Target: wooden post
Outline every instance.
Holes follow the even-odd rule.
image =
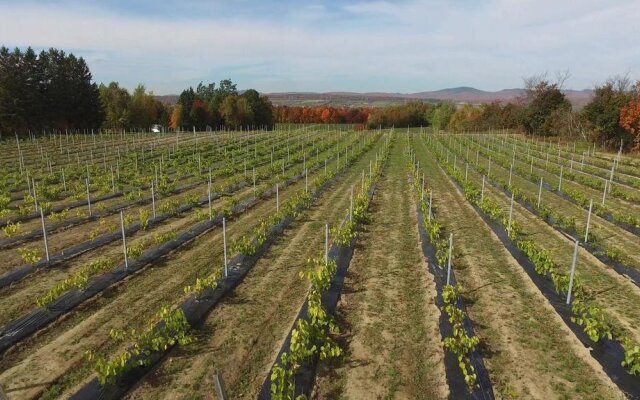
[[[484,196],[485,181],[485,177],[483,174],[482,179],[482,183],[481,196],[481,200],[480,200],[482,203]]]
[[[608,183],[608,180],[606,179],[604,179],[605,184],[604,185],[603,195],[602,200],[602,204],[604,207],[605,203],[607,190]]]
[[[509,174],[508,187],[511,187],[512,179],[512,172],[513,164],[511,164],[510,167]]]
[[[276,183],[276,211],[279,212],[279,185],[280,184]]]

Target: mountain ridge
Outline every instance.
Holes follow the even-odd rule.
[[[483,104],[496,101],[505,102],[512,102],[525,93],[523,88],[511,88],[494,91],[487,91],[467,86],[447,88],[431,91],[424,91],[411,93],[391,92],[360,92],[340,91],[318,92],[274,92],[260,93],[270,98],[274,105],[305,105],[310,106],[317,105],[378,106],[415,100],[432,101],[450,101],[458,103]],[[590,101],[593,95],[593,90],[589,89],[576,90],[572,89],[562,90],[575,108],[581,108]],[[175,104],[179,95],[166,95],[155,97],[166,104]]]

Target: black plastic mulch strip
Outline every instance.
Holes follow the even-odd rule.
[[[631,399],[640,399],[640,377],[629,374],[621,364],[624,359],[624,349],[619,342],[605,338],[598,342],[593,342],[580,326],[571,321],[572,312],[564,297],[557,294],[551,280],[541,276],[535,270],[535,266],[529,259],[525,253],[518,248],[514,242],[509,239],[508,234],[501,224],[493,220],[474,204],[469,202],[478,214],[493,231],[508,251],[518,262],[565,323],[585,347],[589,349],[591,356],[600,363],[605,372],[618,387],[622,391]],[[464,189],[439,166],[447,178],[464,194]]]
[[[349,246],[340,246],[335,243],[333,243],[328,251],[328,257],[335,260],[337,269],[332,281],[329,289],[321,295],[321,303],[329,315],[334,315],[342,290],[347,271],[358,239],[354,238]],[[308,396],[312,390],[315,379],[317,364],[319,360],[319,354],[316,354],[301,365],[294,376],[294,397],[303,394]],[[294,322],[273,363],[268,376],[264,380],[257,398],[260,400],[269,400],[271,397],[271,371],[280,359],[282,354],[288,350],[290,346],[292,333],[299,319],[307,319],[308,301],[306,298]],[[376,186],[374,183],[367,193],[371,200],[375,192]],[[344,218],[343,223],[347,220]]]
[[[340,246],[334,243],[330,248],[328,254],[329,258],[335,260],[337,268],[336,272],[332,280],[330,288],[322,294],[322,304],[329,315],[333,315],[335,311],[342,289],[348,268],[355,249],[356,240],[354,239],[349,246]],[[294,377],[295,388],[294,391],[294,397],[303,394],[309,395],[314,383],[316,368],[320,355],[316,355],[301,365]],[[261,389],[257,397],[260,400],[269,400],[271,397],[271,371],[278,361],[283,353],[289,349],[291,341],[291,336],[296,324],[299,319],[307,319],[308,301],[306,298],[276,357],[269,374],[263,382]],[[372,195],[373,191],[372,189],[369,194]]]
[[[237,255],[228,262],[228,276],[222,279],[217,287],[213,290],[207,289],[201,297],[191,296],[179,305],[191,326],[196,327],[203,323],[207,316],[222,298],[236,287],[277,238],[280,233],[291,223],[292,219],[286,218],[277,226],[271,229],[267,239],[260,247],[253,256]],[[134,385],[148,373],[167,356],[171,348],[164,351],[154,352],[147,357],[144,366],[136,366],[120,376],[114,384],[101,385],[96,378],[92,379],[70,398],[75,400],[112,399],[120,399]],[[134,363],[143,359],[139,357],[133,357],[129,362]],[[164,322],[160,322],[155,328],[161,327]]]
[[[37,308],[26,315],[5,325],[0,331],[0,353],[53,322],[58,318],[82,303],[98,294],[110,286],[120,281],[158,259],[220,224],[223,217],[219,216],[211,221],[207,220],[197,224],[181,234],[175,239],[146,251],[137,259],[130,262],[127,269],[122,265],[111,271],[93,279],[84,290],[73,289],[65,293],[46,308]]]
[[[102,217],[113,214],[127,208],[139,205],[151,203],[152,199],[151,197],[124,204],[118,204],[107,208],[104,212],[92,213],[92,215],[87,217],[77,217],[58,222],[47,227],[47,235],[57,231],[70,228],[87,222],[94,221]],[[43,232],[41,228],[24,234],[0,240],[0,249],[6,248],[30,240],[43,236]],[[193,188],[202,183],[193,183],[182,186],[171,191],[167,194],[174,195]],[[162,198],[157,198],[156,201],[162,200]]]
[[[617,220],[612,213],[600,211],[594,212],[594,214],[607,221],[635,235],[640,236],[640,228],[626,222]],[[587,208],[578,203],[575,199],[563,192],[559,192],[556,190],[548,183],[543,180],[542,186],[549,192],[555,194],[561,198],[583,209],[587,209]],[[524,176],[512,170],[513,175],[518,177],[533,184],[539,184]],[[505,168],[504,166],[500,164],[501,168]],[[469,160],[467,160],[470,164]]]
[[[1,219],[0,220],[0,226],[6,225],[10,222],[21,222],[41,217],[39,212],[34,212],[26,215],[18,215]],[[71,209],[79,207],[86,206],[87,202],[86,199],[63,205],[59,205],[52,207],[49,211],[45,212],[45,216],[53,212],[58,212],[62,211],[66,209]],[[104,201],[124,195],[122,192],[118,192],[97,197],[91,199],[92,205],[96,202]]]
[[[456,357],[451,351],[445,351],[445,371],[450,390],[449,399],[458,399],[466,398],[475,399],[495,399],[489,374],[484,364],[481,352],[476,350],[468,354],[477,375],[477,386],[470,392]],[[418,225],[422,251],[428,262],[428,269],[433,276],[436,287],[436,295],[435,302],[440,311],[444,305],[442,291],[446,283],[447,271],[438,266],[435,248],[431,245],[425,227],[421,207],[417,203]],[[466,308],[459,295],[457,301],[457,307],[465,313],[463,325],[469,338],[474,335],[473,325],[467,313]],[[445,312],[441,312],[439,322],[442,339],[452,336],[452,327]],[[454,272],[452,268],[450,279],[452,286],[457,284]]]
[[[200,326],[222,298],[236,287],[282,233],[293,221],[292,217],[287,217],[274,227],[270,228],[266,241],[258,247],[254,255],[250,256],[239,254],[229,261],[228,270],[228,276],[221,279],[216,289],[206,289],[204,294],[200,297],[193,295],[180,304],[179,308],[183,310],[188,321],[192,327]],[[164,351],[155,352],[146,358],[144,366],[137,366],[118,377],[115,384],[101,385],[95,377],[70,398],[74,400],[113,399],[120,399],[134,385],[147,374],[153,370],[167,355],[171,348]],[[313,195],[314,199],[320,196],[338,178],[338,174],[318,188]],[[142,359],[134,356],[129,362],[133,363]],[[162,321],[155,327],[162,327]]]
[[[173,240],[145,251],[139,258],[130,262],[127,269],[122,265],[109,272],[93,278],[84,290],[73,289],[63,294],[46,308],[38,308],[0,328],[0,353],[46,326],[61,316],[67,313],[80,304],[98,294],[105,289],[173,251],[218,225],[222,224],[222,216],[218,215],[211,220],[203,221],[192,226],[187,231],[180,234]],[[260,200],[254,197],[236,205],[233,210],[234,215],[240,213],[256,204]],[[303,173],[285,181],[283,186],[287,186],[304,177]],[[275,187],[264,192],[263,196],[267,197],[275,193]],[[319,165],[313,169],[319,169]]]
[[[578,240],[581,247],[582,247],[599,260],[605,264],[611,266],[619,275],[624,275],[636,285],[640,287],[640,271],[635,268],[627,266],[622,263],[607,256],[606,251],[599,246],[589,243],[585,243],[580,240],[579,235],[575,228],[569,229],[559,227],[556,220],[551,216],[542,216],[533,205],[528,201],[513,197],[515,201],[530,212],[543,220],[549,225],[564,236],[572,240]],[[498,183],[492,180],[486,180],[493,186],[502,192],[508,197],[512,194],[509,190],[504,188]]]
[[[49,261],[43,260],[36,263],[22,266],[7,272],[0,276],[0,289],[17,282],[23,279],[30,274],[45,268],[52,268],[84,253],[101,247],[114,241],[123,239],[121,231],[104,234],[94,239],[66,248],[58,254],[51,256]],[[170,213],[160,214],[148,220],[148,227],[152,227],[178,214],[184,213],[195,207],[191,204],[184,204],[177,209],[175,214]],[[141,224],[137,222],[125,227],[125,232],[128,237],[141,229]],[[216,193],[211,195],[212,200],[220,198],[222,193]],[[208,196],[204,200],[200,198],[198,205],[206,204],[208,201]]]
[[[0,276],[0,289],[19,281],[30,274],[38,270],[45,268],[50,268],[84,253],[97,248],[121,238],[121,233],[115,231],[114,233],[104,234],[96,238],[65,249],[59,253],[50,257],[50,261],[42,260],[34,264],[24,265],[16,268]],[[211,201],[215,200],[224,195],[229,195],[248,185],[244,181],[232,186],[226,193],[218,193],[212,194]],[[149,220],[148,225],[152,226],[165,220],[173,216],[172,214],[163,214]],[[140,223],[135,223],[125,229],[127,235],[137,232],[140,228]],[[177,210],[177,214],[187,212],[195,206],[187,204],[180,206]],[[173,192],[187,190],[191,187],[195,187],[199,183],[193,183],[174,190]],[[285,186],[303,177],[304,175],[300,174],[284,182]],[[198,206],[208,203],[208,196],[204,196],[199,199]],[[275,189],[269,189],[262,195],[265,196],[275,193]],[[318,170],[322,167],[318,165],[308,170],[310,172]],[[95,215],[89,219],[96,219],[99,217]],[[144,200],[150,202],[150,198]],[[121,206],[115,205],[116,208]]]

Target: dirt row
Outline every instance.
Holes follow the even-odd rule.
[[[599,260],[580,246],[576,270],[583,284],[591,295],[592,300],[607,313],[617,329],[621,329],[637,342],[640,342],[640,310],[637,306],[640,302],[640,289],[632,282]],[[549,250],[562,272],[568,273],[572,262],[574,241],[560,233],[514,201],[513,216],[514,220],[544,248]],[[485,184],[485,195],[496,201],[505,210],[509,210],[510,200],[501,190]],[[631,239],[623,240],[628,236],[622,235],[624,231],[619,228],[609,233],[613,242],[619,241],[618,245],[624,246],[628,243],[629,248],[625,253],[633,253],[634,249],[638,249],[640,243]],[[467,177],[481,187],[481,175],[470,169]],[[550,196],[546,195],[544,201],[548,201]]]
[[[194,282],[196,277],[210,273],[211,268],[219,268],[222,264],[222,233],[219,228],[200,237],[185,248],[167,257],[147,271],[108,291],[94,301],[87,304],[60,322],[6,354],[0,362],[0,380],[9,396],[15,398],[32,398],[46,391],[51,394],[71,393],[92,376],[92,370],[83,357],[85,350],[94,349],[110,354],[116,354],[124,345],[108,341],[108,331],[113,328],[141,328],[147,319],[157,311],[161,304],[173,304],[185,296],[181,288]],[[275,201],[268,200],[260,203],[228,224],[227,238],[229,243],[244,234],[250,233],[261,218],[275,211]],[[282,203],[297,190],[304,188],[304,180],[280,192]],[[42,371],[37,375],[31,374],[33,370]]]
[[[42,270],[11,286],[1,290],[0,305],[4,307],[5,311],[0,317],[0,325],[10,321],[33,307],[37,298],[43,295],[51,288],[97,257],[109,257],[116,260],[122,260],[121,242],[115,241],[109,244],[88,252],[68,262],[63,266]],[[197,221],[196,210],[208,215],[208,204],[197,208],[187,214],[174,217],[151,229],[139,231],[129,237],[128,241],[131,246],[141,242],[152,243],[156,235],[171,232],[179,232]],[[79,227],[70,238],[73,242],[81,242],[87,240],[87,231]],[[213,201],[212,205],[216,212],[230,201],[228,197]],[[252,195],[252,188],[245,188],[233,196],[238,200]],[[106,232],[110,229],[108,225],[102,226],[96,222],[96,228]],[[158,207],[167,200],[161,200],[156,203]],[[119,224],[119,216],[114,216],[117,220],[111,222]],[[127,212],[127,214],[136,217],[136,213]],[[141,205],[141,209],[146,207]]]
[[[481,340],[481,352],[497,398],[576,398],[589,399],[620,398],[621,394],[602,369],[564,323],[517,262],[450,181],[421,140],[413,140],[419,162],[425,173],[428,185],[433,187],[436,217],[454,236],[454,264],[456,277],[462,288],[461,292],[476,333]]]
[[[313,398],[328,399],[398,398],[425,399],[446,399],[448,394],[443,361],[444,356],[438,325],[440,312],[435,304],[435,284],[422,254],[417,228],[417,217],[403,152],[403,143],[396,143],[390,155],[387,168],[380,179],[370,208],[371,220],[359,237],[357,247],[346,277],[344,289],[337,310],[337,321],[343,332],[338,341],[345,350],[344,358],[330,362],[321,362]]]
[[[219,370],[223,375],[229,396],[234,399],[255,398],[264,380],[269,374],[272,363],[307,294],[309,284],[298,275],[307,266],[306,259],[322,254],[324,246],[324,224],[336,225],[342,220],[349,205],[349,187],[358,182],[362,168],[368,168],[370,157],[360,162],[325,195],[299,220],[288,230],[277,244],[269,250],[235,290],[233,295],[224,299],[198,331],[198,340],[195,344],[175,350],[168,359],[127,397],[133,399],[148,399],[192,397],[197,398],[213,398],[213,373]]]
[[[636,215],[640,215],[640,204],[633,202],[608,194],[606,201],[607,206],[613,209],[621,210]],[[597,201],[601,201],[603,190],[597,190],[579,182],[571,180],[565,175],[563,175],[562,186],[577,190]],[[550,172],[546,169],[538,166],[539,160],[533,164],[533,171],[538,178],[542,176],[546,183],[552,182],[556,186],[559,182],[559,176],[552,172]],[[519,164],[521,168],[532,169],[529,161],[523,160],[524,156],[516,151],[516,164]],[[506,152],[498,152],[499,155],[508,159],[512,156],[508,148],[503,150]],[[493,155],[497,151],[492,149],[488,152]],[[487,151],[486,146],[482,143],[482,147]],[[475,141],[475,146],[478,146],[478,141]],[[631,189],[632,193],[638,190]],[[566,168],[565,172],[571,171]]]
[[[619,249],[625,255],[625,264],[640,269],[640,240],[637,236],[606,220],[592,213],[590,228],[590,233],[596,236],[609,246]],[[541,204],[546,205],[562,216],[575,218],[576,224],[584,229],[587,221],[587,211],[580,207],[560,197],[554,192],[542,188]],[[538,194],[539,186],[516,174],[512,174],[512,185],[531,198],[536,199]],[[491,166],[491,176],[500,178],[503,182],[508,182],[509,176],[509,169],[503,167],[494,161]],[[481,155],[479,165],[487,168],[489,160]],[[458,154],[459,168],[464,168],[463,154]],[[469,171],[473,173],[475,161],[472,156]]]

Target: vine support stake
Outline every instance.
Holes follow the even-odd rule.
[[[485,177],[483,174],[482,179],[482,183],[481,196],[481,200],[480,200],[482,203],[484,196],[485,181]]]
[[[151,186],[152,207],[153,217],[155,220],[156,216],[155,197],[154,183],[152,180],[150,187]]]
[[[616,163],[615,159],[612,165],[609,181],[609,192],[611,189],[611,185],[613,180]]]
[[[253,190],[255,193],[256,187],[256,176],[255,165],[253,168]]]
[[[40,211],[42,226],[44,242],[46,258],[47,263],[48,262],[50,261],[48,245],[47,234],[45,224],[44,216],[42,207],[40,207]]]
[[[538,209],[540,206],[541,201],[542,187],[543,183],[543,179],[544,178],[540,177],[540,182],[538,194],[537,205]]]
[[[575,240],[575,244],[574,249],[572,264],[571,268],[569,285],[568,290],[566,304],[570,305],[571,301],[571,297],[574,280],[575,271],[577,259],[578,249],[579,244],[578,240]]]
[[[450,233],[449,242],[448,258],[447,267],[447,280],[445,284],[450,285],[451,270],[452,252],[453,235],[454,234]]]
[[[128,262],[127,247],[125,230],[124,223],[123,211],[120,211],[121,231],[122,232],[123,248],[125,263],[125,271],[128,271]]]
[[[425,175],[423,172],[422,177],[421,194],[421,201],[424,201],[424,197],[425,183]]]
[[[33,177],[31,178],[33,191],[34,201],[34,209],[37,210],[38,206],[38,200],[36,186],[34,178]]]
[[[513,164],[510,165],[509,175],[508,186],[511,187],[512,181],[512,174]]]
[[[432,214],[432,191],[430,188],[429,193],[429,200],[428,217],[428,221],[431,222]]]
[[[212,207],[211,188],[211,181],[209,181],[208,184],[208,198],[209,216],[209,220],[211,221],[213,216],[212,211]]]
[[[349,215],[349,219],[350,223],[352,221],[353,213],[353,185],[351,185],[350,192],[350,202]]]
[[[308,171],[305,167],[305,193],[308,193]]]
[[[559,179],[558,189],[558,193],[562,192],[561,191],[562,182],[563,174],[563,167],[561,164]]]
[[[87,200],[88,206],[89,216],[92,216],[91,202],[90,199],[89,182],[88,178],[85,178],[86,187],[87,195]]]
[[[328,263],[328,258],[329,238],[329,225],[327,222],[325,225],[325,265],[329,264]]]
[[[222,375],[219,373],[215,373],[214,376],[214,381],[216,390],[217,398],[221,400],[227,400],[228,398],[226,391],[226,389]]]
[[[279,212],[279,185],[280,184],[276,183],[276,211]]]
[[[468,171],[468,162],[466,162],[465,173],[465,183],[467,183]]]
[[[509,232],[511,230],[512,218],[513,207],[514,199],[514,195],[512,192],[510,202],[509,216],[508,221],[508,226],[507,228]]]
[[[589,208],[587,222],[585,230],[585,236],[584,243],[586,244],[588,241],[588,237],[590,225],[592,210],[593,205],[593,201],[594,200],[590,199],[590,203]]]
[[[227,250],[226,229],[226,217],[223,217],[223,242],[224,262],[224,272],[226,278],[228,275],[228,271]]]
[[[114,175],[113,166],[111,164],[111,171],[112,189],[112,193],[116,194],[115,193],[115,179]]]
[[[608,183],[608,180],[604,179],[605,184],[604,185],[603,195],[602,200],[602,204],[604,207],[605,203],[607,190]]]

